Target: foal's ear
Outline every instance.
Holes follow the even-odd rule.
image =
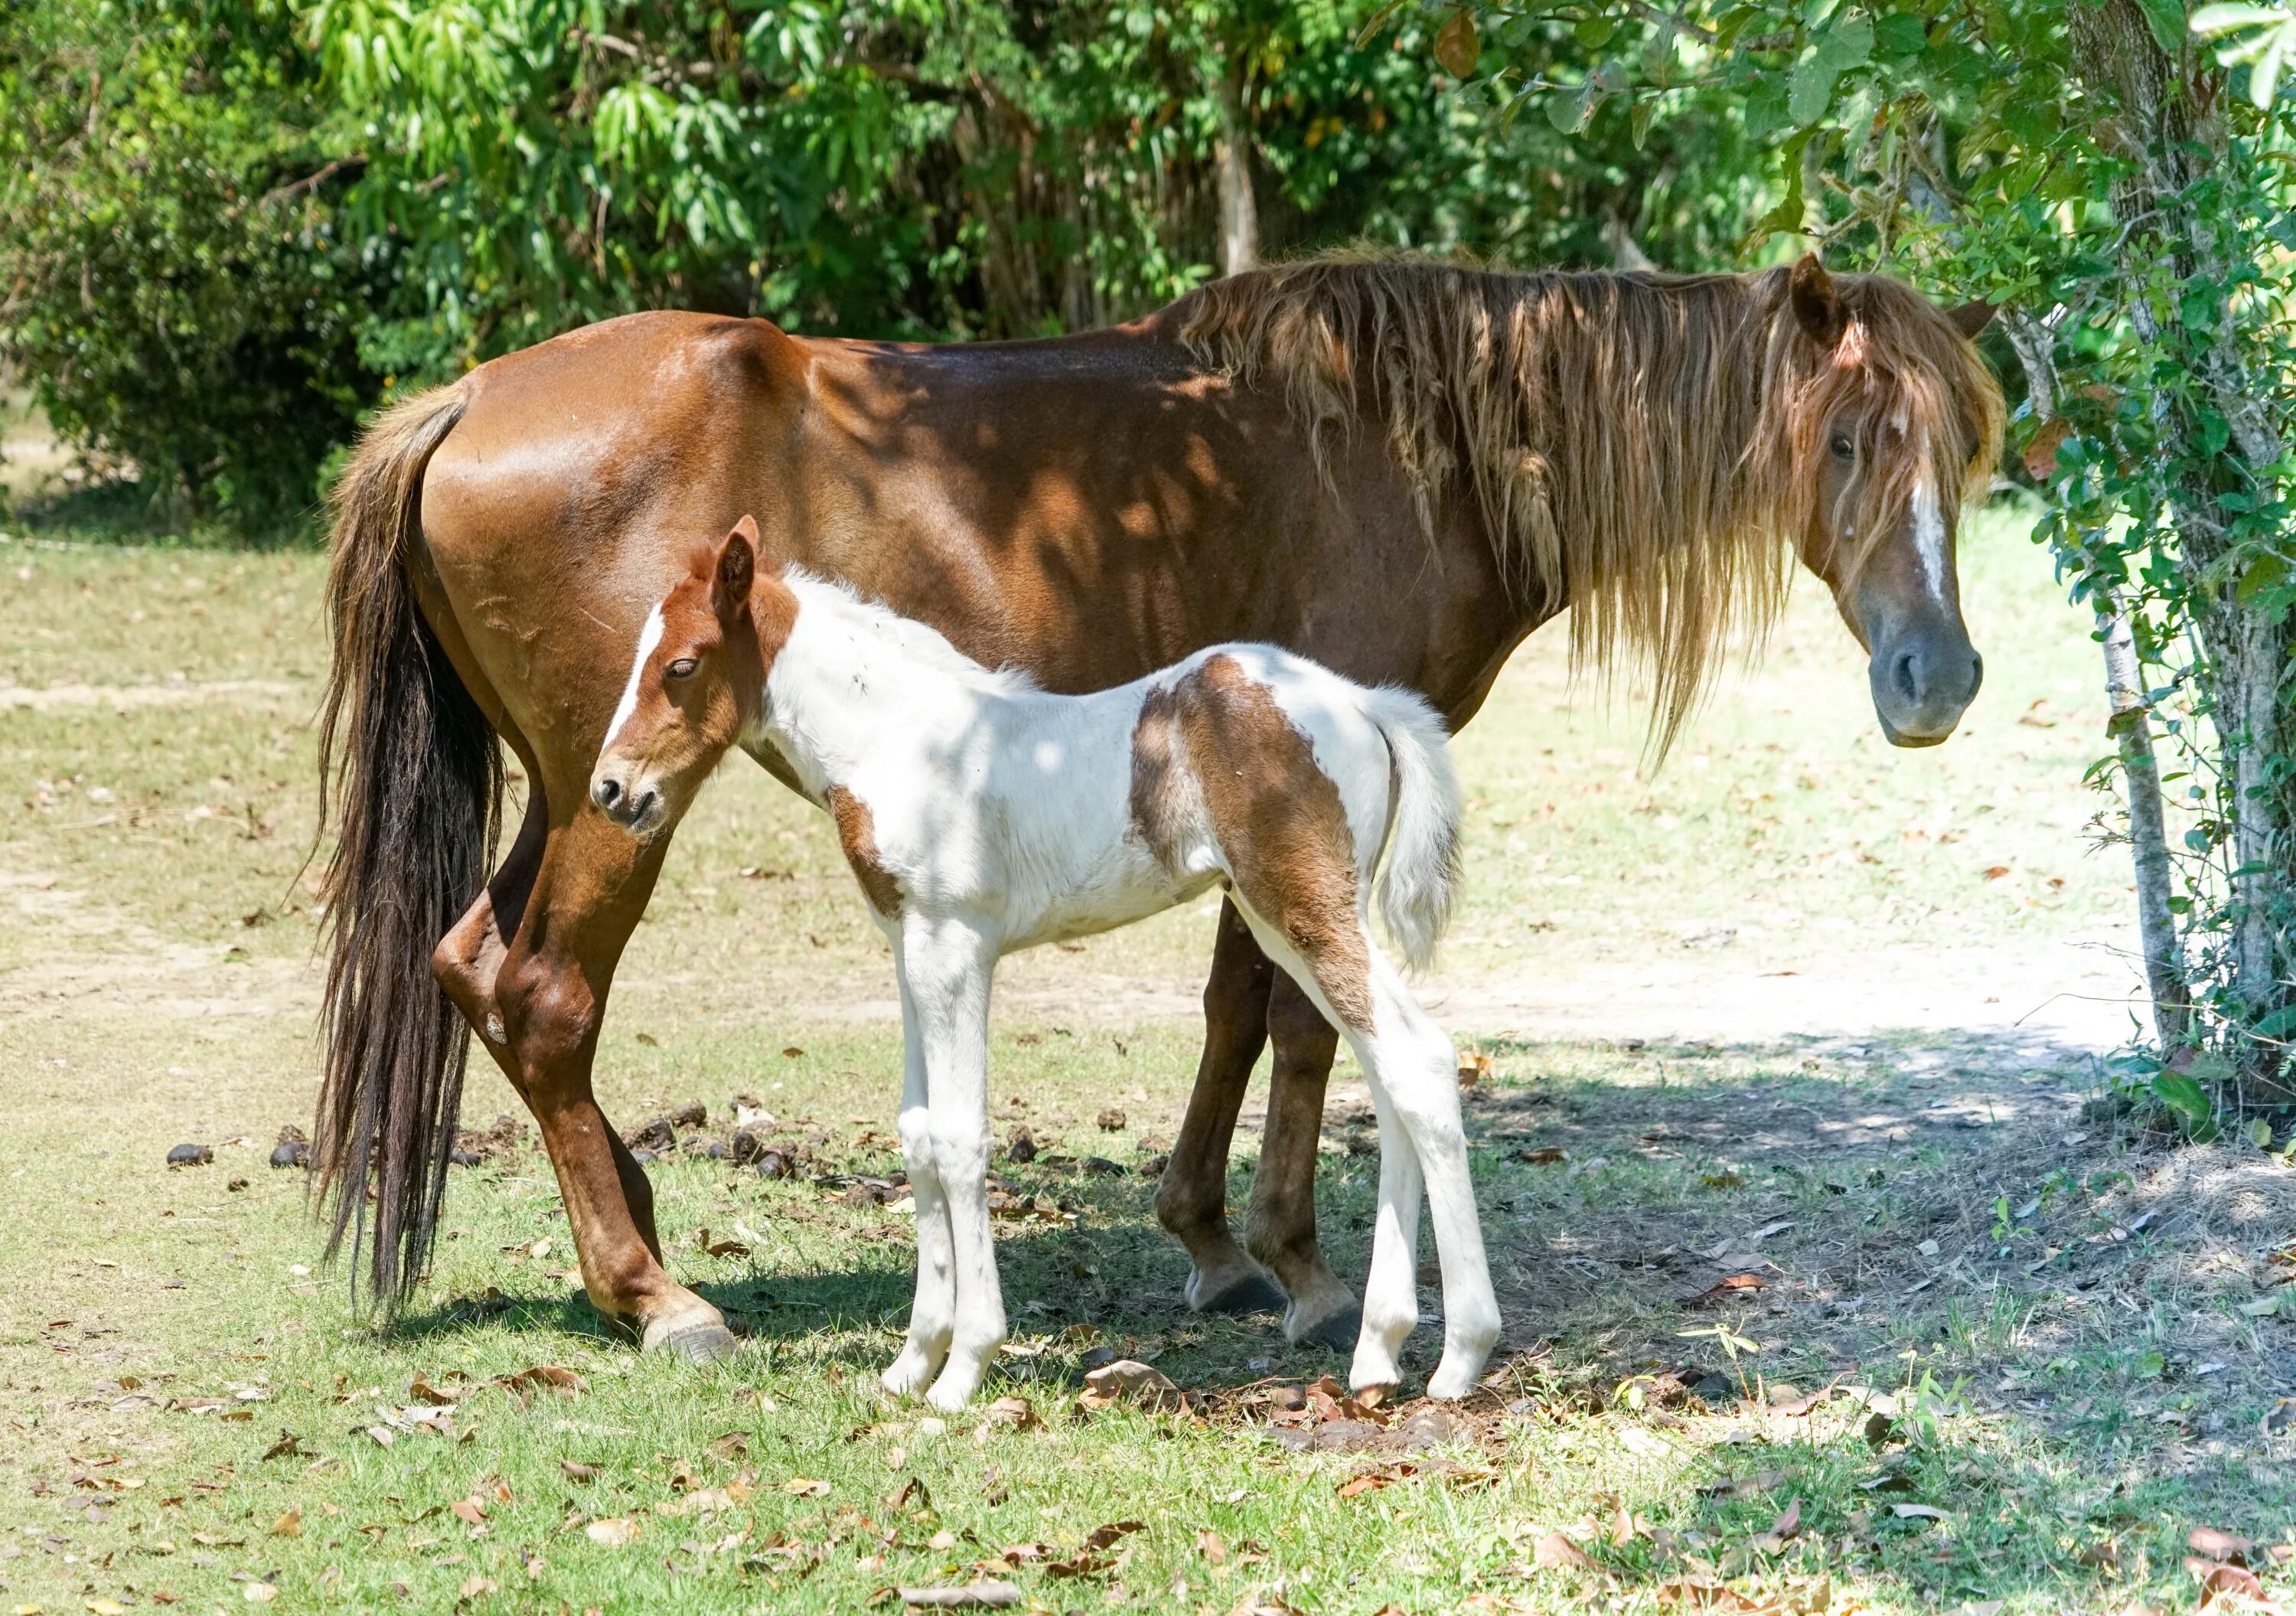
[[[1823,349],[1833,349],[1837,344],[1848,322],[1833,280],[1816,253],[1807,253],[1793,266],[1789,281],[1789,298],[1794,315],[1804,332]]]
[[[1965,303],[1947,312],[1947,318],[1964,338],[1973,341],[1993,319],[1997,312],[1997,306],[1980,299]]]
[[[752,516],[745,514],[720,543],[711,579],[710,607],[722,622],[730,626],[747,611],[754,578],[758,530]]]

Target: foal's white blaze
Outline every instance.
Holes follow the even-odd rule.
[[[649,614],[638,639],[635,657],[625,688],[601,746],[601,759],[611,749],[619,731],[633,715],[639,698],[643,671],[652,652],[659,645],[666,629],[660,603],[657,603]]]

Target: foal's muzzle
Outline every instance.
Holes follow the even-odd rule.
[[[660,792],[650,787],[626,785],[619,778],[605,774],[594,780],[590,792],[592,801],[610,820],[633,832],[642,833],[651,830],[661,816],[662,800]]]

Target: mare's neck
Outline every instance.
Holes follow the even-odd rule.
[[[763,740],[786,760],[808,792],[817,798],[857,773],[871,758],[890,747],[914,745],[936,734],[954,734],[1008,679],[966,660],[934,630],[857,599],[840,587],[799,575],[787,580],[799,605],[788,638],[767,670],[760,729]]]

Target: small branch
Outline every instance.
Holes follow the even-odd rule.
[[[258,211],[300,192],[315,191],[335,175],[348,169],[363,169],[369,160],[365,153],[357,153],[332,160],[312,174],[266,193],[258,201]]]
[[[1628,10],[1645,21],[1669,28],[1677,34],[1710,45],[1718,37],[1713,30],[1644,0],[1627,0]]]

